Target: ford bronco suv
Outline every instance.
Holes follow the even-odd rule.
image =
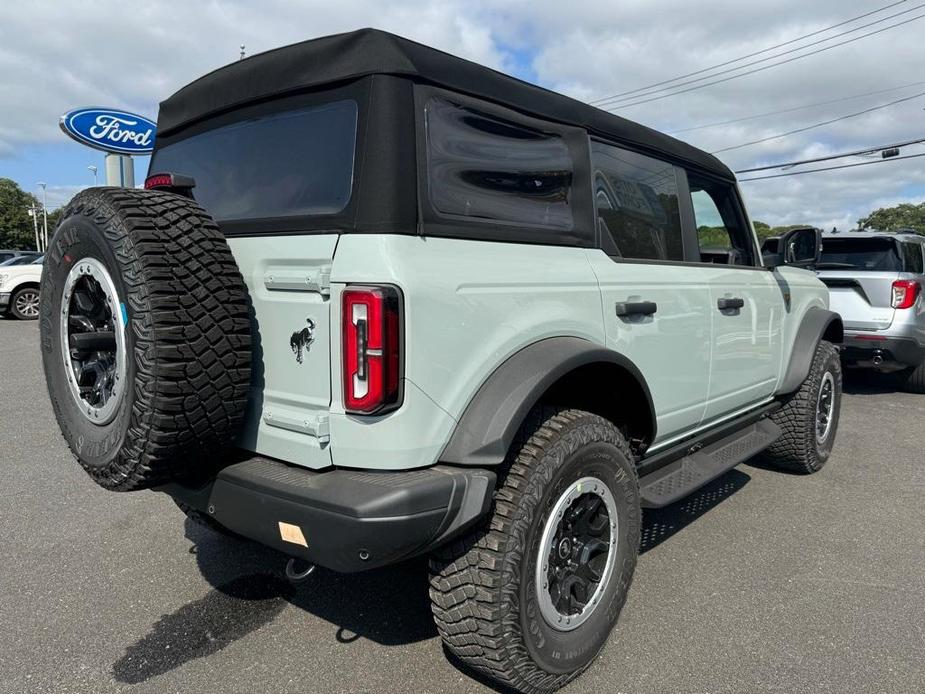
[[[925,394],[925,297],[921,294],[925,281],[925,236],[910,232],[893,233],[861,231],[823,235],[823,250],[817,269],[820,280],[829,287],[831,304],[843,318],[845,333],[842,361],[849,367],[873,369],[899,375],[905,390]]]
[[[80,193],[66,209],[48,252],[41,294],[41,345],[51,402],[66,442],[92,479],[112,491],[153,488],[168,494],[194,519],[289,554],[288,574],[295,580],[318,566],[349,573],[428,554],[434,619],[449,650],[480,672],[522,691],[553,691],[581,673],[601,650],[628,595],[640,542],[641,509],[669,505],[757,453],[791,471],[815,473],[829,458],[837,430],[841,388],[841,318],[828,310],[828,290],[806,267],[819,259],[819,234],[810,228],[790,232],[764,262],[731,171],[712,156],[657,132],[478,65],[380,31],[365,30],[280,48],[224,67],[188,85],[162,103],[146,191],[99,187]]]

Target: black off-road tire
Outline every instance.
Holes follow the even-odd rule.
[[[782,430],[781,436],[762,454],[766,461],[779,468],[804,474],[811,474],[821,469],[827,461],[831,453],[837,431],[842,392],[842,370],[838,349],[831,342],[819,341],[808,376],[783,407],[770,417]],[[816,423],[818,397],[826,373],[830,373],[834,382],[833,405],[831,415],[832,420],[825,441],[818,441]]]
[[[583,672],[601,651],[619,615],[631,583],[639,547],[641,516],[638,486],[632,453],[624,437],[611,422],[585,411],[547,408],[532,413],[511,450],[487,523],[467,537],[440,549],[430,560],[432,610],[439,631],[447,648],[465,663],[498,682],[524,692],[549,692],[560,688]],[[614,568],[598,606],[583,624],[570,632],[557,631],[544,620],[537,603],[535,571],[543,525],[561,491],[590,472],[607,484],[616,502],[619,521]]]
[[[925,394],[925,361],[917,367],[907,370],[901,374],[902,382],[902,389],[907,392],[917,394]]]
[[[197,203],[184,197],[160,191],[96,187],[79,193],[64,211],[45,258],[41,291],[40,326],[42,357],[50,399],[63,436],[79,463],[100,486],[117,491],[137,490],[203,474],[218,459],[234,437],[244,414],[250,379],[251,345],[248,292],[227,243],[213,220]],[[67,380],[61,324],[63,293],[68,274],[81,260],[99,262],[112,279],[125,323],[125,386],[112,421],[102,425],[89,420]]]

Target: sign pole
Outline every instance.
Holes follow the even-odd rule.
[[[106,182],[108,186],[135,188],[133,160],[131,156],[112,153],[107,153],[105,157]]]

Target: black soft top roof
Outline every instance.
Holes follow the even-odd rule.
[[[733,173],[714,156],[662,133],[557,93],[528,83],[477,64],[380,30],[362,29],[357,31],[310,40],[258,54],[218,69],[191,83],[161,103],[158,120],[159,134],[168,135],[188,124],[249,103],[329,85],[341,84],[367,75],[382,74],[401,76],[492,101],[532,116],[584,128],[593,133],[678,159],[725,178],[734,178]]]

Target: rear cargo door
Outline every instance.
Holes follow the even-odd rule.
[[[253,306],[254,358],[248,416],[238,445],[264,455],[316,469],[331,465],[328,411],[331,399],[330,351],[332,342],[330,319],[329,284],[330,271],[338,236],[331,233],[267,237],[231,238],[229,243],[249,290]]]
[[[845,329],[853,330],[875,331],[888,329],[892,322],[895,309],[892,308],[892,282],[900,277],[898,272],[872,272],[822,270],[818,272],[819,279],[829,288],[831,310],[841,315]]]
[[[847,233],[844,237],[824,238],[822,257],[817,267],[819,279],[829,287],[831,309],[841,315],[845,328],[851,330],[874,331],[888,329],[893,321],[894,311],[892,304],[892,284],[900,275],[902,264],[898,245],[893,239],[885,237],[851,237]]]

